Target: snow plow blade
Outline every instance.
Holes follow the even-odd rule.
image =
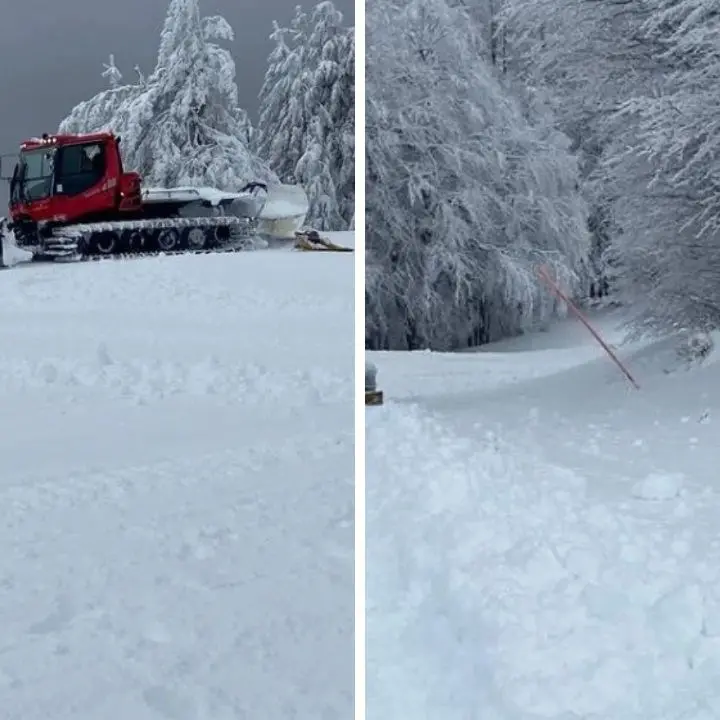
[[[322,238],[316,231],[309,231],[305,232],[295,232],[296,241],[294,247],[299,250],[304,251],[339,252],[353,252],[353,248],[337,245],[326,238]]]
[[[292,185],[283,184],[268,187],[266,200],[263,208],[258,217],[258,232],[269,236],[292,239],[298,231],[302,228],[309,209],[309,200],[303,188],[299,185]]]

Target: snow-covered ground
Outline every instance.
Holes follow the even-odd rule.
[[[0,716],[10,719],[202,720],[347,718],[352,715],[353,685],[353,255],[282,250],[61,265],[25,265],[0,272],[0,509]]]
[[[720,482],[717,435],[720,418],[720,365],[711,357],[688,367],[676,355],[676,341],[637,343],[617,348],[642,387],[636,392],[578,323],[568,319],[552,329],[467,353],[367,353],[378,369],[378,385],[386,393],[386,406],[367,409],[368,720],[531,720],[714,720],[720,716]],[[619,346],[618,313],[606,311],[594,317],[609,341]]]

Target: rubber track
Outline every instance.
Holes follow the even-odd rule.
[[[176,218],[92,223],[67,226],[55,229],[52,234],[45,242],[45,251],[35,258],[36,262],[74,263],[115,259],[133,259],[144,256],[150,257],[164,255],[203,254],[213,254],[257,250],[261,248],[253,244],[259,237],[254,231],[253,220],[231,216],[210,216],[208,217]],[[83,237],[89,237],[95,233],[107,231],[121,233],[132,229],[141,232],[175,228],[179,230],[191,227],[205,228],[229,227],[233,236],[226,245],[197,248],[179,248],[175,250],[163,250],[146,246],[132,250],[110,253],[106,255],[98,252],[88,253],[78,252],[78,244]]]
[[[144,250],[136,252],[128,252],[105,255],[81,255],[51,256],[35,259],[33,263],[45,263],[60,264],[84,262],[118,261],[137,260],[148,258],[191,255],[230,254],[270,250],[289,249],[293,248],[293,241],[289,240],[287,242],[275,241],[266,246],[229,246],[212,248],[175,250],[177,251]]]
[[[91,262],[132,260],[166,256],[198,255],[222,254],[261,251],[266,247],[245,247],[228,247],[208,248],[197,250],[190,249],[171,251],[148,251],[116,253],[108,255],[66,255],[50,256],[34,261],[36,262],[61,263]]]
[[[195,227],[202,228],[233,227],[242,228],[249,236],[252,227],[253,221],[247,218],[242,218],[234,216],[201,216],[197,217],[178,217],[159,219],[118,221],[112,222],[100,222],[71,225],[58,228],[53,233],[56,237],[65,239],[78,238],[100,232],[119,232],[137,230],[185,229]]]

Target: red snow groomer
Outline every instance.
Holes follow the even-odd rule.
[[[32,251],[34,256],[48,259],[69,260],[91,255],[111,255],[124,252],[205,252],[243,245],[254,235],[268,197],[268,187],[263,183],[251,183],[237,193],[226,193],[210,188],[144,188],[139,173],[124,171],[119,138],[109,131],[90,134],[66,135],[46,135],[22,143],[10,180],[10,225],[19,246]]]

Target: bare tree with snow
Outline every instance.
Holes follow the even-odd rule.
[[[666,332],[681,328],[707,330],[720,328],[720,141],[717,106],[720,101],[720,16],[716,3],[705,0],[648,0],[646,7],[650,12],[637,33],[637,41],[651,50],[656,82],[628,96],[616,113],[618,133],[605,158],[605,169],[616,185],[615,220],[624,233],[613,236],[611,252],[619,268],[617,288],[634,314],[633,329],[638,332]]]
[[[536,277],[538,263],[548,264],[567,287],[574,288],[587,256],[586,207],[578,192],[578,169],[567,138],[536,118],[533,126],[522,106],[498,79],[497,70],[488,62],[480,28],[462,7],[452,7],[443,0],[412,0],[408,3],[375,1],[368,4],[366,241],[367,245],[366,336],[369,346],[400,349],[424,348],[451,349],[515,333],[551,316],[556,308]]]
[[[502,33],[504,52],[510,75],[519,82],[525,92],[540,96],[554,115],[557,127],[569,136],[579,157],[583,194],[590,206],[588,224],[593,243],[591,261],[597,285],[603,286],[613,270],[606,263],[610,235],[617,231],[613,224],[613,203],[617,184],[604,170],[602,159],[619,130],[614,115],[619,106],[630,94],[652,82],[656,66],[648,62],[649,48],[640,40],[637,29],[647,16],[647,3],[642,0],[505,0],[498,15],[500,21],[495,31]]]

